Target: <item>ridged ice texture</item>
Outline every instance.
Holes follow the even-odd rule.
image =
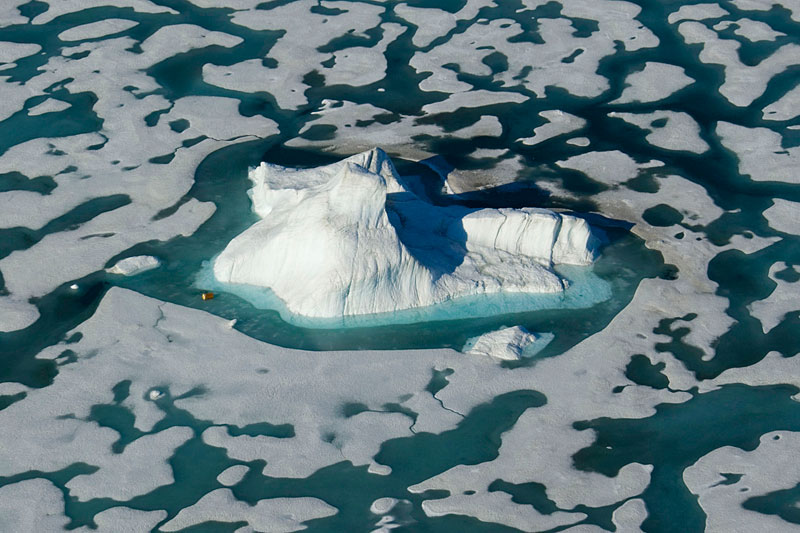
[[[567,283],[551,269],[554,264],[590,265],[598,243],[585,220],[540,209],[469,209],[457,206],[436,207],[420,199],[407,188],[385,152],[373,149],[328,166],[314,169],[289,169],[264,163],[250,171],[252,208],[262,219],[234,239],[216,259],[213,273],[220,282],[253,285],[271,289],[293,313],[311,317],[330,317],[388,312],[425,306],[464,296],[501,292],[552,293],[565,290]]]

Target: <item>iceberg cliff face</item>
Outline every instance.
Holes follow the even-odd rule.
[[[214,275],[219,282],[253,285],[271,289],[293,313],[310,317],[331,317],[388,312],[431,305],[462,296],[502,292],[551,293],[565,290],[565,282],[552,269],[553,264],[590,264],[598,244],[585,220],[540,209],[470,209],[457,206],[436,207],[420,199],[408,190],[387,155],[377,148],[334,164],[317,169],[289,169],[264,163],[250,171],[252,208],[262,219],[234,239],[214,261]]]

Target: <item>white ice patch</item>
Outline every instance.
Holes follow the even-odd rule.
[[[779,516],[765,514],[747,509],[742,505],[746,500],[776,491],[794,488],[800,478],[800,462],[796,461],[796,453],[800,446],[800,433],[781,431],[776,431],[761,435],[759,447],[752,451],[747,451],[731,446],[727,446],[714,450],[683,471],[683,481],[692,493],[698,496],[699,503],[706,515],[706,527],[708,531],[744,532],[765,531],[794,531],[798,527],[783,520]]]
[[[76,476],[66,484],[71,495],[82,501],[98,498],[107,497],[120,501],[127,501],[136,496],[150,492],[160,486],[171,484],[174,480],[171,467],[167,462],[177,448],[193,436],[192,430],[187,427],[172,427],[155,434],[142,436],[126,446],[122,453],[112,453],[107,449],[98,448],[93,450],[89,463],[103,466],[96,473]]]
[[[703,20],[720,18],[730,14],[729,12],[721,7],[718,3],[707,3],[703,4],[698,4],[684,5],[672,13],[668,17],[668,22],[671,24],[684,20]]]
[[[48,0],[48,9],[34,18],[31,24],[41,25],[46,24],[58,17],[84,10],[87,6],[84,0]],[[96,0],[92,3],[92,7],[102,7],[106,6],[118,8],[131,8],[135,11],[141,13],[167,13],[178,16],[178,12],[170,8],[156,4],[148,0]]]
[[[540,111],[539,116],[548,122],[534,129],[534,135],[531,137],[519,139],[524,145],[535,145],[550,139],[556,137],[579,130],[585,127],[587,123],[585,119],[576,116],[559,110]]]
[[[0,332],[8,332],[15,331],[26,328],[35,322],[40,316],[37,308],[32,304],[26,301],[6,296],[0,296]]]
[[[785,44],[756,65],[748,65],[742,62],[739,55],[741,43],[736,40],[720,38],[718,34],[702,23],[690,21],[681,23],[678,29],[687,44],[702,44],[703,48],[699,55],[700,61],[707,64],[723,65],[725,73],[725,80],[719,91],[729,102],[738,107],[747,107],[764,93],[770,80],[775,76],[800,63],[800,45],[793,43]]]
[[[739,9],[746,11],[767,11],[776,5],[789,10],[792,12],[791,19],[797,22],[800,22],[800,3],[796,0],[731,0],[732,5],[733,4]]]
[[[14,483],[0,487],[0,530],[11,532],[63,531],[70,520],[64,515],[64,502],[62,492],[49,481],[44,479],[32,479]]]
[[[139,533],[153,530],[157,524],[167,517],[167,512],[162,510],[154,511],[144,511],[123,507],[113,507],[94,515],[93,520],[98,528],[84,527],[73,530],[76,533]]]
[[[265,10],[253,8],[238,11],[231,15],[232,22],[255,30],[270,30],[283,32],[269,52],[269,57],[278,62],[275,68],[262,67],[260,60],[250,61],[229,67],[216,67],[208,64],[203,70],[204,80],[209,83],[246,92],[263,91],[270,93],[276,100],[279,107],[286,109],[294,109],[308,102],[304,94],[309,86],[302,81],[305,75],[313,71],[323,71],[322,63],[334,57],[332,53],[323,53],[318,50],[336,37],[346,35],[361,37],[366,36],[364,32],[380,25],[384,7],[362,3],[346,2],[336,2],[335,7],[344,12],[336,15],[323,15],[309,11],[317,4],[317,0],[299,0]]]
[[[629,113],[615,112],[609,113],[609,117],[619,118],[644,130],[650,132],[646,137],[647,142],[653,145],[667,150],[684,151],[701,154],[707,151],[710,147],[700,136],[700,128],[696,121],[687,113],[670,111],[656,111],[651,113]]]
[[[752,42],[769,41],[773,41],[786,34],[776,31],[766,23],[745,18],[734,21],[723,21],[715,25],[714,29],[718,31],[726,29],[732,25],[736,27],[734,34],[741,36]]]
[[[58,38],[63,41],[75,41],[99,38],[119,33],[138,25],[138,22],[126,19],[117,19],[111,18],[74,27],[59,33]]]
[[[778,231],[792,235],[800,235],[800,203],[786,200],[774,197],[772,206],[764,211],[763,214],[772,228]]]
[[[780,323],[786,313],[800,310],[800,300],[798,296],[800,292],[800,287],[797,282],[793,283],[775,277],[776,272],[784,270],[788,268],[797,274],[798,272],[784,262],[777,262],[770,267],[769,278],[776,283],[776,287],[766,298],[752,302],[748,305],[748,309],[753,317],[757,318],[762,323],[762,330],[767,333]],[[800,217],[800,209],[795,213],[796,217]]]
[[[568,159],[556,162],[557,167],[575,170],[583,173],[592,179],[606,185],[613,186],[630,180],[638,176],[641,169],[659,164],[652,161],[643,165],[638,163],[628,155],[618,150],[612,151],[599,151],[589,152],[568,158]]]
[[[614,42],[621,42],[627,51],[657,46],[658,38],[635,19],[641,9],[632,3],[613,1],[599,3],[585,0],[566,0],[561,2],[561,16],[596,20],[599,30],[586,37],[576,37],[572,21],[567,18],[540,18],[535,20],[542,43],[519,39],[526,32],[519,23],[510,19],[478,20],[466,26],[463,32],[452,34],[449,39],[429,50],[416,52],[409,64],[420,74],[429,73],[433,74],[419,84],[422,91],[460,92],[471,89],[470,84],[457,79],[456,73],[444,65],[457,64],[460,72],[472,75],[489,77],[504,87],[523,87],[540,98],[545,97],[547,87],[559,87],[578,97],[597,97],[609,88],[608,80],[597,73],[600,59],[614,53]],[[483,60],[492,53],[501,53],[507,60],[509,69],[495,74]],[[536,58],[532,66],[530,58]]]
[[[235,485],[241,481],[249,470],[249,467],[242,465],[235,465],[230,467],[218,475],[217,479],[222,485],[229,486]]]
[[[424,48],[431,44],[435,39],[447,35],[451,30],[455,28],[458,21],[456,15],[440,9],[432,8],[424,8],[412,7],[405,4],[399,4],[393,8],[396,14],[417,27],[412,40],[412,44],[419,48]]]
[[[35,116],[48,113],[59,112],[70,108],[71,104],[54,98],[50,98],[39,104],[29,109],[28,110],[28,116]]]
[[[244,284],[271,289],[292,313],[307,317],[335,317],[381,313],[429,306],[465,296],[500,293],[553,293],[565,290],[565,282],[551,269],[555,264],[586,265],[592,263],[598,242],[585,220],[540,209],[468,209],[456,206],[438,208],[417,198],[407,189],[385,152],[375,149],[326,167],[304,170],[294,170],[263,163],[251,172],[253,209],[262,219],[232,241],[214,261],[214,277],[224,284]]]
[[[276,533],[287,533],[304,529],[303,522],[335,515],[339,510],[316,498],[285,498],[263,499],[253,505],[236,499],[230,489],[217,489],[207,494],[192,506],[181,510],[178,515],[160,528],[163,531],[176,531],[209,521],[228,523],[246,521],[253,531],[268,531]]]
[[[326,85],[346,85],[356,87],[366,86],[385,79],[387,64],[385,56],[386,48],[399,36],[408,29],[398,24],[388,23],[380,26],[383,31],[383,38],[373,46],[368,47],[362,46],[347,48],[333,52],[334,65],[329,68],[320,69],[320,73],[324,76]]]
[[[113,266],[105,270],[111,274],[115,274],[127,276],[131,276],[142,272],[156,268],[160,265],[160,261],[156,258],[152,256],[137,256],[125,258],[119,261]]]
[[[40,45],[31,43],[23,43],[0,41],[0,64],[4,64],[13,63],[22,58],[30,56],[38,52],[42,49]]]
[[[716,132],[724,146],[735,153],[739,159],[739,172],[744,175],[748,175],[753,181],[771,181],[795,184],[800,184],[800,174],[796,171],[800,164],[800,147],[783,148],[782,143],[783,138],[779,133],[767,128],[750,128],[727,122],[721,121],[717,123]]]
[[[534,334],[519,326],[515,326],[487,333],[478,337],[468,340],[462,351],[469,354],[487,356],[503,360],[516,360],[534,355],[546,346],[553,339],[552,334]]]
[[[529,99],[525,96],[517,93],[502,91],[476,90],[462,92],[458,92],[451,95],[446,99],[442,101],[428,104],[422,107],[422,111],[427,114],[446,113],[451,113],[463,108],[476,108],[505,103],[520,103]]]
[[[615,104],[625,104],[635,102],[645,103],[661,101],[691,84],[696,80],[686,75],[683,67],[657,62],[646,62],[643,69],[632,73],[626,77],[625,82],[626,87],[618,98],[610,103]]]
[[[784,94],[780,99],[765,107],[762,113],[764,120],[777,121],[785,121],[790,120],[800,115],[800,85],[797,85],[791,90]]]

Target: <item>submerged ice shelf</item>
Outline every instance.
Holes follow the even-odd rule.
[[[553,268],[557,265],[590,265],[593,261],[600,242],[584,219],[537,208],[507,209],[473,209],[457,206],[437,207],[414,195],[383,150],[373,149],[328,166],[310,169],[291,169],[264,163],[249,173],[254,186],[249,192],[259,221],[231,241],[213,263],[213,274],[218,282],[267,288],[295,315],[325,318],[393,312],[423,307],[464,297],[502,293],[559,294],[569,285]]]

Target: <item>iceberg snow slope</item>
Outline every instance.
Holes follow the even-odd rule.
[[[322,168],[290,169],[265,163],[250,171],[252,208],[261,219],[233,240],[214,261],[214,275],[220,282],[269,287],[293,313],[311,317],[329,317],[382,313],[427,306],[464,296],[505,292],[524,293],[556,293],[564,290],[568,283],[553,270],[554,265],[591,265],[600,242],[584,219],[543,209],[470,209],[458,206],[437,207],[416,196],[400,177],[386,153],[376,148]]]

